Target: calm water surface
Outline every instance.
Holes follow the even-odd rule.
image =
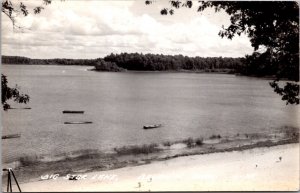
[[[213,134],[232,135],[240,133],[271,132],[282,126],[298,126],[297,119],[298,109],[294,106],[286,106],[272,90],[267,80],[223,74],[184,73],[146,72],[131,72],[119,73],[86,71],[88,67],[72,66],[46,66],[2,65],[2,71],[7,75],[10,86],[18,84],[23,92],[30,95],[30,103],[26,105],[20,105],[12,102],[12,107],[31,107],[31,110],[17,109],[2,112],[3,135],[8,134],[20,133],[22,137],[18,139],[2,140],[3,162],[11,162],[23,156],[34,155],[52,155],[88,149],[96,149],[106,151],[118,146],[168,141],[183,139],[189,137],[207,137]],[[65,125],[64,121],[92,121],[94,124],[82,125]],[[143,125],[162,123],[162,128],[150,130],[142,130]],[[85,114],[62,114],[62,110],[84,110]]]

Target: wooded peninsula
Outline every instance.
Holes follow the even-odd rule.
[[[274,69],[269,65],[255,62],[249,57],[242,58],[222,57],[191,57],[180,55],[171,55],[153,54],[131,53],[112,54],[104,57],[105,58],[87,59],[33,59],[25,57],[15,56],[2,56],[2,64],[43,65],[71,65],[90,66],[94,66],[96,71],[112,71],[114,72],[130,70],[137,71],[184,71],[207,72],[238,73],[236,74],[259,76],[270,76],[275,75],[276,69]]]

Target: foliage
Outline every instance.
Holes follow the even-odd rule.
[[[258,66],[264,64],[270,67],[271,71],[270,74],[274,74],[276,77],[276,81],[271,84],[275,92],[283,96],[282,99],[287,101],[287,104],[299,104],[299,96],[293,99],[289,100],[288,99],[295,95],[287,93],[299,93],[299,86],[296,82],[299,82],[299,7],[297,1],[211,1],[199,1],[198,11],[202,11],[208,8],[214,8],[216,12],[223,10],[230,15],[230,25],[227,27],[222,26],[222,30],[218,33],[222,38],[225,37],[231,39],[236,35],[247,34],[255,51],[252,56],[247,56],[248,67],[252,68],[251,73],[258,72],[258,75],[263,75],[270,69],[268,68]],[[170,1],[170,8],[165,8],[161,10],[161,14],[165,15],[170,14],[174,14],[174,9],[185,7],[192,8],[193,2],[191,1]],[[283,78],[287,78],[287,79],[295,82],[287,84],[282,88],[280,89],[277,81]],[[266,50],[260,54],[256,52],[261,49]],[[153,1],[146,1],[146,4],[151,4]],[[253,70],[254,68],[258,68],[258,70]]]
[[[21,28],[21,26],[18,26],[16,19],[20,14],[24,16],[27,16],[29,13],[29,11],[26,5],[23,2],[25,1],[18,0],[20,1],[4,0],[2,2],[2,13],[3,13],[10,19],[12,23],[14,28]],[[44,8],[44,6],[51,4],[52,0],[41,0],[42,4],[42,5],[35,7],[32,10],[34,14],[39,14]]]
[[[191,137],[187,139],[182,142],[186,144],[188,148],[190,148],[194,146],[194,141]]]
[[[169,142],[171,141],[167,141],[162,144],[165,146],[171,147],[170,146],[174,143]]]
[[[14,56],[2,56],[2,63],[5,64],[16,64],[35,65],[73,65],[90,66],[94,66],[99,59],[31,59],[26,57]]]
[[[119,67],[113,62],[104,61],[102,58],[101,60],[97,61],[96,66],[95,64],[95,69],[98,71],[105,71],[116,72],[124,70],[125,69],[123,69]]]
[[[188,148],[193,148],[191,147],[199,146],[203,145],[203,138],[199,137],[201,138],[194,139],[190,137],[191,138],[189,138],[185,140],[183,140],[183,144],[184,143],[186,144]]]
[[[204,143],[203,142],[203,138],[197,138],[195,141],[196,145],[199,146],[203,145]]]
[[[158,144],[154,143],[151,144],[145,144],[141,146],[134,145],[132,146],[125,146],[117,148],[114,148],[114,151],[120,155],[131,155],[144,154],[148,154],[158,152],[162,150],[158,148]]]
[[[276,76],[278,70],[278,66],[271,63],[267,63],[264,61],[269,60],[271,60],[270,55],[268,52],[262,53],[262,54],[258,52],[255,52],[251,55],[247,55],[245,58],[245,66],[241,71],[241,73],[245,75],[263,77],[270,76]]]
[[[209,139],[220,139],[221,137],[221,135],[220,134],[216,135],[214,134],[210,136]]]
[[[299,104],[299,85],[297,84],[293,84],[289,82],[288,82],[285,84],[287,85],[282,88],[279,87],[278,82],[278,81],[274,80],[276,81],[270,82],[270,87],[271,85],[272,89],[273,87],[275,92],[282,96],[282,100],[287,102],[285,103],[288,104]]]
[[[6,102],[11,99],[19,103],[25,103],[25,104],[29,102],[29,96],[26,94],[21,94],[19,91],[19,89],[16,84],[16,86],[15,88],[11,88],[7,86],[8,81],[5,75],[1,74],[1,78],[2,94],[2,101],[3,109],[6,110],[10,108],[10,105]]]
[[[181,55],[177,55],[173,56],[172,55],[152,54],[127,53],[113,54],[113,53],[103,58],[104,60],[99,58],[95,59],[31,59],[26,57],[12,56],[2,56],[2,62],[5,64],[21,64],[32,65],[36,64],[43,65],[76,65],[93,66],[97,69],[103,68],[103,70],[112,71],[120,70],[124,69],[131,70],[156,71],[171,70],[204,70],[208,72],[212,72],[217,71],[221,69],[224,72],[237,72],[244,67],[242,58],[216,57],[190,57]]]
[[[227,69],[234,71],[240,68],[243,66],[241,58],[234,58],[212,57],[206,57],[208,58],[200,57],[191,57],[180,55],[170,56],[172,55],[151,54],[127,53],[123,53],[119,54],[111,54],[103,58],[105,61],[114,63],[118,66],[125,69],[129,70],[154,71],[177,70],[206,70],[210,69],[210,71],[217,71],[217,69]]]
[[[8,87],[8,83],[7,79],[5,75],[1,74],[1,83],[2,89],[1,87],[3,109],[6,110],[10,108],[10,105],[6,102],[11,99],[19,103],[25,103],[29,102],[29,96],[26,94],[21,94],[18,87],[12,88]],[[27,16],[29,13],[28,9],[25,4],[21,1],[2,0],[2,13],[8,17],[11,21],[14,29],[17,28],[21,29],[21,27],[17,25],[16,20],[17,16],[21,14],[25,16]],[[34,13],[36,14],[40,13],[43,8],[43,6],[38,6],[33,9]],[[43,4],[43,5],[47,5],[51,3],[51,0],[42,0]]]

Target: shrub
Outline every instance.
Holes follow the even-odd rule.
[[[220,139],[222,137],[219,135],[212,135],[208,138],[211,139]]]
[[[165,146],[171,146],[173,144],[169,141],[165,142],[162,144]]]
[[[36,156],[23,156],[25,157],[20,157],[20,164],[23,166],[28,166],[36,164],[38,161],[39,163],[38,157]]]
[[[199,146],[203,145],[203,138],[197,138],[195,142],[197,146]]]
[[[95,68],[98,71],[109,71],[112,72],[110,71],[116,72],[125,70],[116,65],[116,63],[112,62],[108,62],[101,59],[102,60],[100,60],[96,63]]]
[[[194,141],[191,137],[187,139],[182,142],[185,143],[187,146],[188,147],[190,148],[194,146]]]
[[[157,152],[161,150],[157,148],[159,146],[155,143],[152,144],[145,144],[141,146],[136,146],[138,145],[132,146],[124,146],[120,148],[114,148],[114,149],[118,154],[123,155],[127,155],[134,154],[132,155],[139,154],[147,154]]]

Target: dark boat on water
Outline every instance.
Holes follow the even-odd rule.
[[[24,108],[20,107],[20,108],[11,107],[8,109],[31,109],[31,107],[22,107]]]
[[[151,129],[158,128],[162,126],[161,124],[157,124],[153,125],[146,125],[142,127],[145,129]]]
[[[10,135],[6,135],[2,136],[2,139],[6,139],[15,138],[20,138],[21,135],[19,134],[12,134]]]
[[[67,113],[79,114],[83,114],[84,112],[85,111],[80,111],[68,110],[64,110],[63,112],[64,114]]]
[[[94,122],[89,121],[75,121],[73,122],[64,122],[64,124],[90,124]]]

